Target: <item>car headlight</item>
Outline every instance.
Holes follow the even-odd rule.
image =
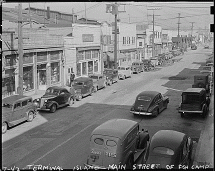
[[[36,101],[39,101],[39,99],[36,99]]]
[[[45,103],[49,101],[48,100],[44,100]]]

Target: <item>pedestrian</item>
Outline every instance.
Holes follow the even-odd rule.
[[[73,84],[73,83],[75,76],[74,72],[72,72],[70,76],[70,88]]]

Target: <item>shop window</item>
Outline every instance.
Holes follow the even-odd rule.
[[[98,58],[99,54],[99,51],[97,50],[93,50],[92,53],[92,58]]]
[[[81,63],[77,63],[77,76],[81,76]]]
[[[88,64],[88,75],[91,74],[93,74],[93,61],[89,61]]]
[[[5,57],[5,65],[7,66],[11,66],[16,65],[16,57],[17,59],[18,55],[8,55],[6,56]]]
[[[56,63],[51,63],[51,84],[52,84],[56,83],[60,81],[60,69],[59,62],[54,62]]]
[[[42,64],[37,66],[38,74],[38,81],[39,85],[47,85],[46,76],[46,64]]]
[[[98,61],[94,61],[94,72],[98,72]]]
[[[77,61],[85,59],[84,58],[84,51],[79,51],[81,52],[77,52]]]
[[[139,42],[139,46],[142,46],[142,42]]]
[[[47,61],[47,52],[38,52],[37,55],[37,62],[40,62]]]
[[[84,62],[82,64],[82,75],[86,75],[87,74],[87,70],[85,69],[87,69],[86,66],[86,64],[88,63]]]
[[[85,51],[85,59],[91,59],[91,51]]]
[[[33,79],[33,66],[27,66],[29,67],[24,67],[23,70],[23,89],[24,91],[28,91],[34,88]]]
[[[10,94],[15,91],[15,81],[14,70],[16,69],[9,69],[11,70],[6,70],[5,73],[6,73],[5,76],[2,76],[2,95],[5,96],[9,95]]]

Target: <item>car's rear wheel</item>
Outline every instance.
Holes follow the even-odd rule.
[[[3,122],[2,125],[2,134],[5,134],[7,132],[8,128],[8,126],[6,122]]]
[[[28,119],[27,120],[28,122],[32,122],[34,118],[34,114],[31,110],[28,114]]]
[[[50,112],[53,113],[55,112],[57,108],[56,104],[53,104],[50,108]]]
[[[154,114],[154,117],[157,117],[159,113],[159,109],[157,109]]]

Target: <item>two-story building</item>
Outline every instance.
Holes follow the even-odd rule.
[[[149,26],[142,24],[138,24],[136,25],[137,33],[137,38],[136,36],[137,44],[136,42],[137,46],[137,47],[140,52],[139,54],[141,59],[143,59],[141,60],[145,59],[146,53],[145,54],[147,45],[146,42],[146,28]]]

